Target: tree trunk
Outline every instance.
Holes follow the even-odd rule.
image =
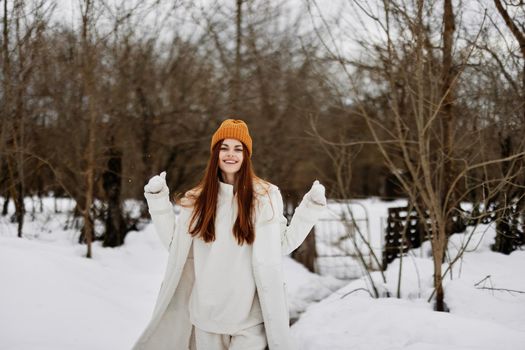
[[[454,172],[452,160],[452,154],[454,137],[453,121],[454,123],[454,105],[455,93],[454,81],[455,75],[453,67],[452,48],[453,50],[453,37],[455,29],[453,8],[452,5],[452,0],[444,0],[444,14],[443,20],[444,24],[443,41],[443,53],[441,85],[441,96],[443,96],[442,119],[443,138],[442,142],[444,146],[443,153],[444,160],[441,174],[442,182],[440,187],[441,203],[442,207],[448,209],[449,203],[453,202],[453,196],[449,196],[448,201],[446,197],[454,177]],[[451,221],[447,222],[446,233],[447,235],[452,232]]]
[[[445,296],[443,287],[442,270],[442,266],[444,255],[445,249],[445,244],[447,244],[446,233],[446,226],[441,227],[436,227],[436,233],[437,237],[433,237],[433,252],[434,274],[435,302],[434,309],[436,311],[445,312],[449,311],[444,300]]]
[[[442,127],[443,161],[443,165],[441,169],[439,190],[440,206],[447,212],[454,201],[453,193],[449,194],[452,184],[454,176],[454,168],[452,160],[453,141],[454,131],[453,125],[454,121],[454,106],[455,92],[454,81],[455,75],[453,67],[452,48],[453,50],[453,37],[455,29],[455,21],[453,9],[452,0],[444,0],[443,24],[443,51],[441,81],[441,94],[443,102],[441,113],[442,115],[441,123]],[[442,285],[441,266],[445,257],[448,240],[449,235],[453,233],[455,227],[451,216],[447,215],[443,222],[444,226],[432,234],[439,236],[434,238],[435,242],[434,253],[434,285],[436,289],[436,311],[445,311],[444,292]]]
[[[503,191],[498,195],[497,203],[505,209],[497,212],[497,234],[495,243],[493,247],[494,250],[507,254],[514,250],[514,244],[523,241],[524,231],[515,233],[511,224],[514,215],[507,206],[507,202],[516,198],[519,199],[517,205],[520,211],[522,210],[522,200],[524,193],[523,188],[512,188],[507,191],[505,196],[501,199]],[[516,40],[520,48],[521,57],[524,62],[521,74],[521,89],[519,92],[522,102],[525,98],[525,28],[518,23],[516,19],[512,18],[500,0],[493,0],[496,8],[508,28]],[[511,135],[504,135],[503,139],[500,143],[500,151],[503,156],[509,155],[520,150],[513,150],[512,140]],[[506,163],[503,163],[502,172],[505,177],[510,171]],[[518,161],[517,164],[512,164],[511,167],[521,167],[524,161]],[[525,123],[525,104],[522,104],[522,112],[523,120]],[[523,177],[517,179],[518,185],[523,186]],[[522,230],[525,230],[525,226],[522,225]],[[525,213],[521,212],[523,217]],[[513,242],[516,238],[517,242]]]
[[[22,233],[24,221],[25,208],[23,200],[23,191],[22,180],[19,172],[21,164],[17,164],[17,160],[16,155],[19,150],[18,148],[17,139],[19,133],[18,126],[15,119],[14,109],[15,100],[13,96],[13,85],[14,81],[11,66],[9,24],[9,15],[7,1],[4,1],[3,32],[3,43],[2,48],[3,62],[2,66],[4,99],[3,116],[7,121],[2,127],[7,128],[8,138],[5,145],[7,156],[8,187],[10,196],[14,202],[15,206],[15,217],[18,224],[18,230],[17,228],[18,237],[22,237]],[[15,2],[14,7],[18,6]],[[16,85],[19,90],[20,86]]]
[[[308,269],[312,273],[316,272],[315,269],[316,249],[315,247],[316,243],[315,236],[315,228],[313,228],[307,236],[303,243],[292,253],[292,258],[300,263]]]
[[[9,190],[8,192],[7,190],[6,192],[2,209],[2,213],[1,214],[2,216],[6,216],[8,213],[8,209],[10,198]]]
[[[83,210],[84,226],[84,235],[87,246],[87,250],[86,257],[91,258],[92,254],[91,248],[94,233],[93,222],[91,215],[91,209],[93,202],[94,179],[95,139],[94,131],[95,123],[95,116],[93,112],[90,112],[89,132],[88,143],[85,155],[86,162],[85,177],[84,176],[85,184],[85,198]]]
[[[95,154],[96,138],[95,129],[97,125],[97,113],[94,100],[95,96],[94,85],[94,63],[92,50],[94,49],[89,41],[89,27],[92,15],[93,3],[89,0],[84,0],[85,7],[82,14],[82,44],[83,52],[82,71],[84,82],[84,92],[88,102],[88,121],[87,125],[88,133],[88,137],[87,144],[84,155],[85,161],[84,171],[85,191],[84,204],[82,211],[84,222],[84,227],[83,231],[87,249],[86,257],[92,258],[92,242],[94,234],[93,219],[91,216],[91,208],[93,204],[95,163]]]
[[[240,113],[239,106],[240,91],[241,73],[240,71],[241,67],[241,56],[242,34],[242,8],[243,0],[236,0],[236,37],[235,60],[234,75],[232,83],[232,91],[231,95],[232,105],[232,113],[236,116]]]
[[[137,86],[136,90],[138,101],[140,107],[141,115],[142,132],[141,147],[142,156],[141,157],[143,165],[142,181],[147,181],[148,177],[152,175],[150,172],[151,170],[151,138],[154,125],[153,121],[154,115],[144,93],[143,89]],[[146,200],[144,196],[141,196],[142,200],[141,205],[141,217],[148,217],[148,209]]]
[[[441,262],[442,257],[436,257],[434,260],[435,265],[434,268],[434,283],[436,291],[436,299],[434,307],[434,310],[442,312],[446,310],[444,299],[444,289],[443,289],[441,273],[442,273],[441,265],[440,260]]]
[[[112,135],[108,152],[108,157],[107,168],[103,175],[103,186],[106,194],[107,204],[105,219],[105,232],[103,240],[103,247],[115,247],[123,244],[126,232],[126,228],[125,221],[122,215],[121,204],[120,200],[121,186],[122,160],[122,151],[116,147]]]

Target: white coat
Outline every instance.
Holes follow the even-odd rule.
[[[289,350],[294,348],[289,330],[289,315],[282,269],[282,256],[290,253],[300,245],[317,221],[325,207],[304,199],[296,209],[289,226],[283,214],[283,199],[277,186],[270,184],[266,195],[257,195],[258,203],[255,214],[255,240],[253,244],[252,267],[262,312],[268,345],[271,350]],[[181,350],[194,349],[196,345],[190,340],[193,331],[189,316],[188,304],[194,280],[194,268],[192,259],[187,258],[193,238],[188,232],[192,212],[192,208],[183,208],[175,226],[175,216],[168,192],[166,188],[158,194],[145,193],[153,223],[159,236],[169,253],[165,274],[158,295],[151,320],[133,347],[134,350]],[[256,193],[260,193],[262,188],[260,184],[256,188]]]

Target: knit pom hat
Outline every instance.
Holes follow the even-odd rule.
[[[249,133],[247,124],[241,120],[232,119],[228,119],[223,122],[213,135],[211,142],[210,152],[216,144],[221,140],[228,138],[236,139],[240,141],[247,147],[250,158],[252,153],[252,140]]]

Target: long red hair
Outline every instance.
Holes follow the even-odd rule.
[[[192,236],[201,238],[206,242],[213,242],[215,239],[215,224],[219,187],[219,180],[221,180],[221,173],[219,167],[219,159],[220,147],[223,141],[219,141],[213,148],[203,177],[198,185],[193,189],[186,193],[186,197],[193,205],[193,211],[189,226],[189,232]],[[243,161],[240,168],[235,177],[234,191],[236,191],[237,199],[238,215],[233,228],[233,233],[239,245],[246,243],[251,245],[255,239],[254,223],[256,200],[254,192],[254,182],[265,182],[255,175],[247,148],[243,143]]]

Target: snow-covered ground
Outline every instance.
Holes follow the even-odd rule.
[[[473,235],[457,234],[450,239],[449,250],[452,255],[468,242],[467,252],[447,277],[445,287],[446,301],[451,313],[436,313],[426,301],[432,290],[432,265],[428,242],[405,257],[390,264],[385,274],[387,282],[382,284],[379,272],[374,272],[373,277],[380,292],[396,296],[398,269],[402,265],[401,298],[371,298],[366,290],[369,283],[363,278],[346,283],[331,277],[322,277],[312,274],[291,259],[283,260],[292,319],[306,309],[291,329],[299,345],[299,350],[320,349],[368,349],[372,350],[395,349],[428,350],[447,349],[525,349],[525,294],[500,290],[479,289],[485,287],[525,291],[525,251],[517,251],[508,256],[492,252],[489,247],[495,236],[491,226],[481,226]],[[93,248],[93,259],[84,258],[86,247],[77,243],[78,231],[64,228],[71,202],[57,202],[62,213],[54,213],[54,201],[46,199],[43,213],[36,212],[32,222],[30,209],[22,240],[16,237],[16,226],[5,217],[0,218],[0,350],[54,349],[129,349],[149,319],[161,280],[167,257],[151,225],[147,225],[139,232],[129,232],[124,246],[116,248],[103,248],[96,242]],[[371,199],[358,204],[367,207],[371,239],[375,249],[382,234],[380,220],[386,216],[386,208],[393,204]],[[356,208],[356,218],[361,217]]]
[[[445,300],[450,309],[450,313],[434,312],[431,304],[425,302],[432,291],[433,266],[430,256],[430,247],[428,242],[412,252],[402,260],[398,259],[391,263],[385,274],[387,284],[383,283],[378,271],[372,274],[379,290],[383,294],[388,290],[392,296],[396,296],[399,267],[402,266],[401,297],[373,299],[367,291],[370,284],[363,278],[353,281],[319,303],[311,305],[291,329],[301,350],[319,349],[386,350],[402,349],[419,350],[454,350],[479,349],[518,350],[525,349],[525,251],[516,251],[508,256],[490,251],[490,245],[494,240],[495,232],[492,226],[479,226],[474,233],[452,235],[448,246],[452,257],[463,246],[468,246],[464,256],[447,275],[445,285]],[[503,289],[493,290],[483,288]]]
[[[77,244],[78,232],[73,229],[63,229],[73,203],[66,200],[58,202],[57,207],[63,213],[54,213],[55,203],[50,199],[44,199],[44,213],[34,213],[34,222],[28,213],[23,239],[16,238],[16,226],[6,217],[0,217],[0,350],[18,350],[129,349],[149,320],[161,281],[167,259],[167,253],[159,241],[152,225],[148,224],[139,232],[129,232],[124,245],[117,248],[103,248],[98,241],[93,244],[93,259],[85,259],[86,246]],[[284,270],[291,318],[295,318],[310,304],[326,297],[345,283],[332,277],[323,277],[309,272],[301,265],[287,257],[284,261]],[[30,212],[34,201],[27,200],[26,204]]]

